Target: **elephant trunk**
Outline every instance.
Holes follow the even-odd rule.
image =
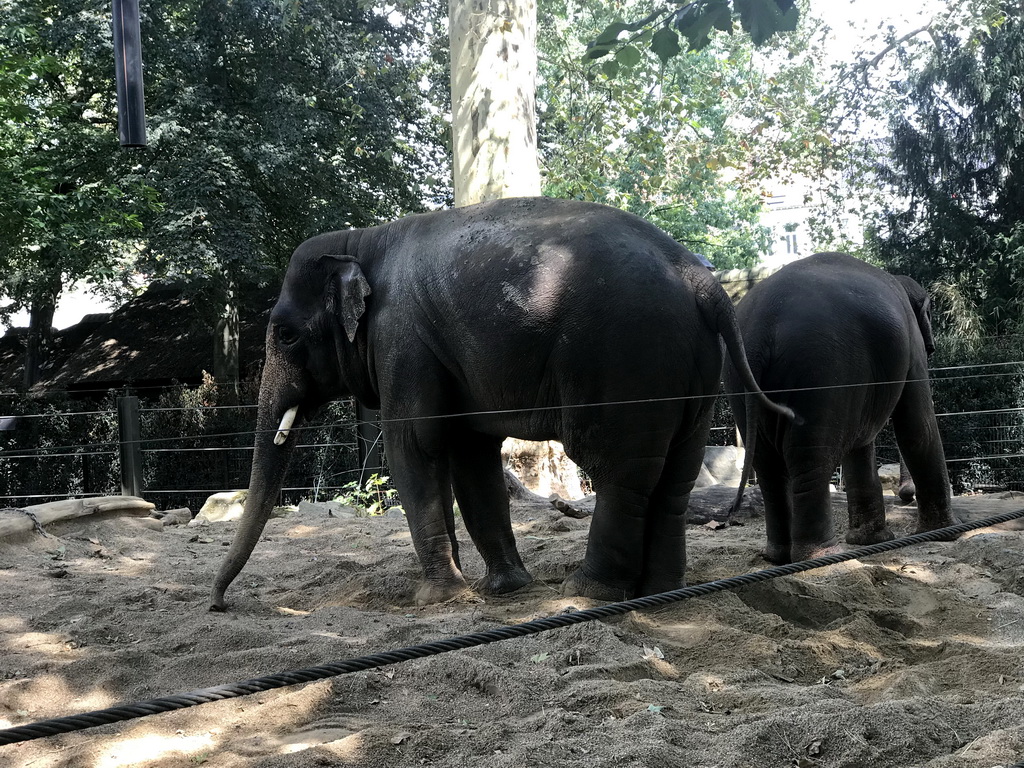
[[[214,581],[209,608],[213,611],[225,611],[224,592],[245,565],[262,533],[271,514],[298,437],[290,433],[306,414],[296,413],[295,406],[286,407],[281,404],[281,398],[267,391],[266,371],[261,393],[252,467],[248,491],[241,520],[229,550]]]

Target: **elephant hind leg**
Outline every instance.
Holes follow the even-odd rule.
[[[918,502],[919,521],[917,530],[921,532],[954,525],[959,522],[952,513],[950,488],[943,448],[935,416],[927,373],[921,365],[920,370],[912,369],[908,381],[892,415],[894,430],[899,448],[913,481]]]
[[[765,506],[766,536],[766,546],[762,554],[765,559],[775,564],[787,564],[792,561],[791,556],[792,535],[791,530],[793,511],[789,473],[784,458],[774,445],[763,440],[758,443],[758,447],[753,459],[758,483]]]
[[[884,504],[880,479],[877,472],[875,456],[875,447],[873,442],[851,450],[843,459],[842,464],[846,486],[849,524],[846,539],[849,544],[862,545],[878,543],[894,538],[893,533],[886,527]]]
[[[790,469],[792,496],[791,543],[790,554],[793,562],[820,556],[839,550],[839,541],[835,531],[831,506],[831,495],[829,486],[832,474],[839,463],[839,457],[835,456],[833,445],[791,445],[786,452],[787,465]]]
[[[686,531],[687,509],[690,495],[701,469],[707,437],[713,413],[709,408],[690,435],[674,442],[668,450],[661,476],[651,496],[644,533],[643,566],[637,596],[656,594],[685,587],[686,555]]]
[[[592,478],[597,499],[591,522],[587,548],[583,563],[563,584],[563,593],[603,600],[619,600],[632,598],[639,591],[643,570],[646,525],[651,496],[664,467],[664,458],[656,455],[605,463],[602,467],[581,465]]]

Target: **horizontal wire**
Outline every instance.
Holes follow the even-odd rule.
[[[456,418],[502,416],[517,414],[637,405],[645,405],[722,397],[721,392],[712,394],[673,396],[669,397],[553,405],[426,415],[381,419],[377,422],[333,422],[320,425],[305,425],[292,427],[290,431],[339,428],[363,424],[382,425]],[[790,393],[905,384],[1021,375],[1014,373],[976,374],[958,377],[907,379],[827,385],[822,386],[764,390],[764,394],[768,396]],[[275,428],[266,430],[251,430],[159,438],[141,438],[129,441],[110,441],[94,442],[89,445],[151,444],[162,442],[175,442],[193,439],[211,439],[228,437],[251,436],[279,431]],[[22,453],[9,454],[13,456],[50,455],[39,451],[54,450],[68,450],[85,445],[70,445],[57,448],[23,449]],[[961,415],[972,415],[1024,411],[1024,407],[986,411],[935,414],[943,417]],[[142,414],[152,409],[141,409]],[[742,394],[752,397],[751,392]],[[5,456],[0,449],[0,457]]]

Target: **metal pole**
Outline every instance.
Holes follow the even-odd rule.
[[[115,61],[116,93],[118,108],[118,127],[120,144],[124,147],[144,147],[147,143],[146,135],[139,6],[139,0],[112,0],[113,28],[113,42]]]
[[[141,497],[143,490],[143,469],[141,445],[141,434],[139,412],[139,399],[135,396],[118,397],[118,424],[120,448],[121,483],[123,495]]]

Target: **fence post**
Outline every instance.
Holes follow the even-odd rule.
[[[359,482],[361,488],[371,475],[378,472],[381,465],[381,430],[378,425],[379,411],[367,408],[357,401],[356,408],[358,458],[360,470]]]
[[[135,396],[118,397],[118,425],[120,448],[121,483],[122,495],[141,496],[143,492],[143,471],[139,409],[139,399]]]

